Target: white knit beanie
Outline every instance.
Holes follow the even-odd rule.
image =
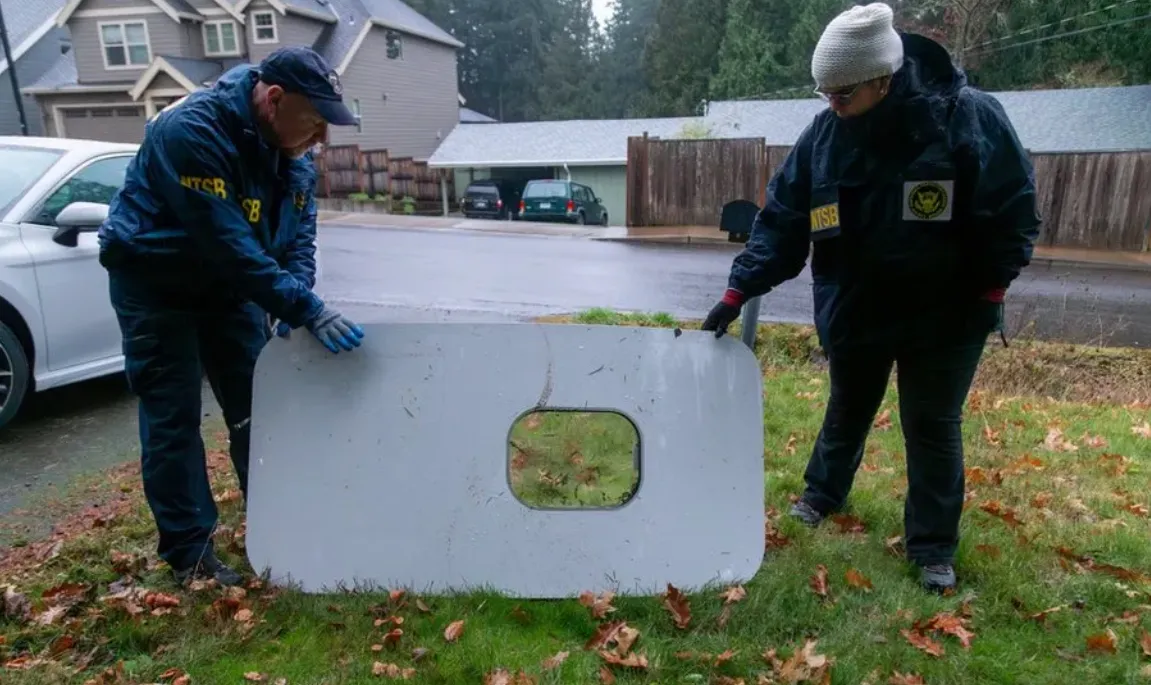
[[[903,65],[903,47],[901,39],[893,27],[893,11],[887,4],[878,2],[862,6],[855,6],[834,18],[825,29],[818,42],[812,58],[812,74],[818,87],[825,90],[846,87],[877,78],[893,74]]]

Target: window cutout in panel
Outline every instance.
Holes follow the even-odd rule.
[[[640,477],[640,439],[635,424],[622,414],[611,411],[541,410],[523,414],[511,429],[508,448],[508,472],[511,489],[515,497],[526,506],[537,509],[614,509],[622,506],[633,498],[638,489]]]

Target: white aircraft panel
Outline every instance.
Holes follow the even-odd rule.
[[[428,594],[485,588],[524,598],[567,598],[585,590],[638,594],[661,593],[669,582],[684,590],[751,579],[764,554],[764,494],[762,380],[754,354],[736,339],[695,331],[634,327],[497,323],[368,323],[363,347],[333,356],[306,333],[271,341],[258,362],[254,388],[247,544],[253,568],[309,592],[368,587],[403,587]],[[532,509],[515,498],[509,482],[508,438],[514,424],[531,410],[615,410],[634,422],[640,438],[640,479],[635,497],[617,509]]]

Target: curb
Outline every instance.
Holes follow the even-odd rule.
[[[1123,261],[1090,260],[1044,256],[1032,256],[1031,267],[1037,266],[1050,267],[1067,266],[1078,268],[1151,273],[1151,263],[1143,263]],[[718,247],[723,246],[730,246],[737,249],[742,249],[742,243],[733,243],[725,240],[684,236],[656,237],[598,238],[596,240],[634,244],[668,244]]]

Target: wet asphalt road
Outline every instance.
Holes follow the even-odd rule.
[[[685,318],[702,318],[723,289],[736,246],[697,247],[614,243],[575,239],[342,227],[324,224],[320,236],[322,275],[319,293],[350,316],[363,321],[475,321],[512,320],[597,307],[666,312]],[[0,432],[0,516],[21,505],[27,498],[73,478],[133,458],[137,448],[136,406],[119,376],[32,396],[20,418]],[[1151,346],[1151,273],[1099,270],[1038,263],[1030,267],[1011,290],[1008,321],[1012,335],[1028,324],[1030,336],[1109,345]],[[811,322],[810,275],[806,272],[765,298],[761,316],[766,321]],[[218,409],[209,391],[204,393],[204,412],[209,426],[218,421]]]

